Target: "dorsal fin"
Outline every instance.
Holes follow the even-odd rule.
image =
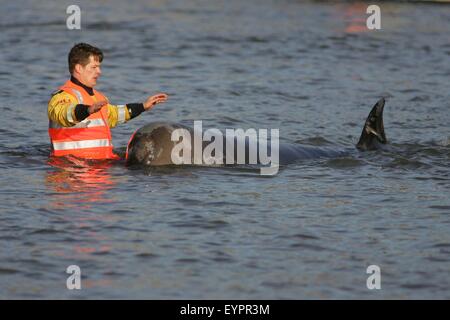
[[[383,116],[383,111],[385,103],[385,99],[381,98],[375,105],[372,109],[367,118],[359,140],[356,146],[359,150],[374,150],[379,148],[381,144],[386,144],[387,142],[386,136],[384,131]]]

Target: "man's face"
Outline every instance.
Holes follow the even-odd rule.
[[[89,58],[89,63],[85,66],[79,65],[80,67],[78,69],[80,77],[79,81],[80,81],[84,84],[89,87],[93,87],[97,84],[97,80],[101,74],[101,67],[100,69],[101,64],[97,57],[95,57],[91,55]]]

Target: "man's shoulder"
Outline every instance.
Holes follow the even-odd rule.
[[[72,96],[72,95],[63,90],[59,89],[53,92],[52,91],[51,97],[49,103],[54,103],[58,104],[65,103],[70,103],[74,102],[75,99]]]
[[[51,93],[51,97],[52,97],[60,93],[64,92],[64,90],[58,89],[56,90]]]

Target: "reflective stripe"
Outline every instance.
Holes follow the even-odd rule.
[[[67,111],[67,119],[70,123],[74,123],[74,118],[73,120],[72,112],[73,112],[75,107],[74,105],[70,105]]]
[[[70,89],[75,93],[76,97],[77,95],[78,102],[79,104],[83,104],[83,97],[81,93],[79,93],[81,92],[73,88]]]
[[[94,140],[83,140],[79,141],[61,142],[53,142],[53,147],[55,151],[64,150],[82,149],[85,148],[106,147],[112,146],[109,141],[108,139],[98,139]]]
[[[56,122],[52,121],[49,121],[49,128],[56,129],[60,129],[62,128],[67,129],[86,128],[97,127],[102,126],[106,126],[105,122],[100,118],[96,119],[86,119],[80,122],[73,126],[69,127],[65,127]]]
[[[125,123],[126,118],[125,117],[126,113],[125,115],[125,110],[126,106],[124,105],[119,105],[118,108],[118,122],[119,124],[124,123]]]
[[[96,118],[98,119],[86,119],[82,121],[76,125],[70,128],[89,128],[93,127],[106,126],[105,122],[100,118]]]

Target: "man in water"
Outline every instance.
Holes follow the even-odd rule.
[[[72,48],[68,56],[69,68],[71,78],[66,83],[53,93],[48,105],[49,133],[51,144],[51,156],[65,156],[70,155],[86,159],[119,159],[118,155],[114,154],[110,129],[135,117],[159,103],[166,102],[168,95],[161,93],[148,97],[144,103],[131,103],[124,105],[111,105],[105,95],[94,89],[101,72],[101,63],[104,55],[100,49],[85,43],[79,43]]]

